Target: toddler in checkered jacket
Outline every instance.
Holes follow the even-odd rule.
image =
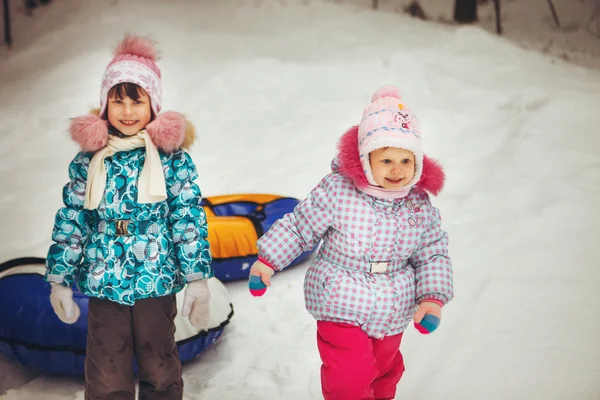
[[[249,273],[269,287],[272,274],[286,267],[302,252],[311,249],[322,239],[323,243],[306,274],[304,288],[306,308],[317,321],[317,342],[322,361],[321,374],[322,389],[325,400],[393,399],[405,366],[399,348],[403,333],[412,321],[419,324],[426,314],[441,318],[441,307],[453,298],[453,273],[448,251],[448,236],[441,228],[440,213],[431,203],[428,193],[436,195],[443,186],[444,174],[440,166],[423,154],[419,122],[411,110],[403,103],[395,86],[386,86],[376,91],[363,113],[360,123],[346,131],[339,143],[339,152],[332,165],[333,171],[325,177],[295,209],[274,224],[258,242],[259,258]]]

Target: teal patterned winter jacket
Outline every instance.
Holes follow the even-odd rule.
[[[105,159],[107,181],[103,199],[96,210],[83,209],[88,168],[94,153],[79,153],[70,164],[69,171],[70,182],[65,185],[63,192],[64,207],[57,212],[52,237],[54,243],[50,247],[46,263],[46,280],[70,287],[76,282],[81,292],[86,295],[132,306],[136,300],[178,293],[187,282],[213,277],[206,219],[201,203],[201,191],[194,182],[198,174],[191,158],[183,149],[170,154],[160,152],[167,189],[167,200],[158,203],[146,204],[137,203],[137,180],[145,159],[145,148],[120,152]]]

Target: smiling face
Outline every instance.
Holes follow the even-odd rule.
[[[415,158],[413,152],[400,148],[388,147],[379,149],[372,151],[369,155],[371,168],[374,180],[377,184],[385,189],[400,189],[410,182],[414,176],[415,172]]]
[[[107,114],[110,124],[128,137],[134,135],[146,127],[152,118],[152,113],[150,99],[147,93],[143,89],[136,85],[128,83],[118,85],[110,89],[108,96],[108,103]]]

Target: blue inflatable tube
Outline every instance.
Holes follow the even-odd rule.
[[[215,277],[222,281],[230,281],[244,279],[248,279],[250,266],[257,260],[257,253],[256,242],[275,222],[286,214],[292,212],[299,203],[299,199],[269,194],[233,194],[203,198],[202,205],[206,213],[209,232],[208,239],[210,243],[213,260],[212,264]],[[307,260],[317,248],[316,246],[312,249],[306,250],[297,257],[289,266],[295,266]]]
[[[50,285],[44,281],[44,259],[36,258],[22,258],[8,261],[0,265],[0,353],[10,360],[39,371],[50,374],[80,376],[84,375],[84,364],[87,335],[88,298],[74,288],[74,299],[82,312],[78,321],[72,325],[64,324],[55,316],[49,300]],[[187,319],[182,318],[179,311],[175,321],[177,346],[183,363],[191,360],[219,339],[233,315],[233,307],[226,289],[218,279],[213,278],[208,281],[211,292],[211,313],[209,329],[200,331],[192,326]],[[177,295],[178,307],[183,303],[183,291]]]

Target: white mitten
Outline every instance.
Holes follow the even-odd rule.
[[[58,318],[63,322],[68,324],[72,324],[76,322],[80,315],[80,310],[79,308],[73,299],[73,293],[72,289],[57,283],[51,283],[52,288],[50,296],[50,301],[54,311]]]
[[[208,283],[206,279],[191,281],[186,288],[182,310],[182,317],[188,317],[192,325],[197,328],[205,331],[208,327],[210,312],[209,308],[210,304],[210,292],[208,287]]]

